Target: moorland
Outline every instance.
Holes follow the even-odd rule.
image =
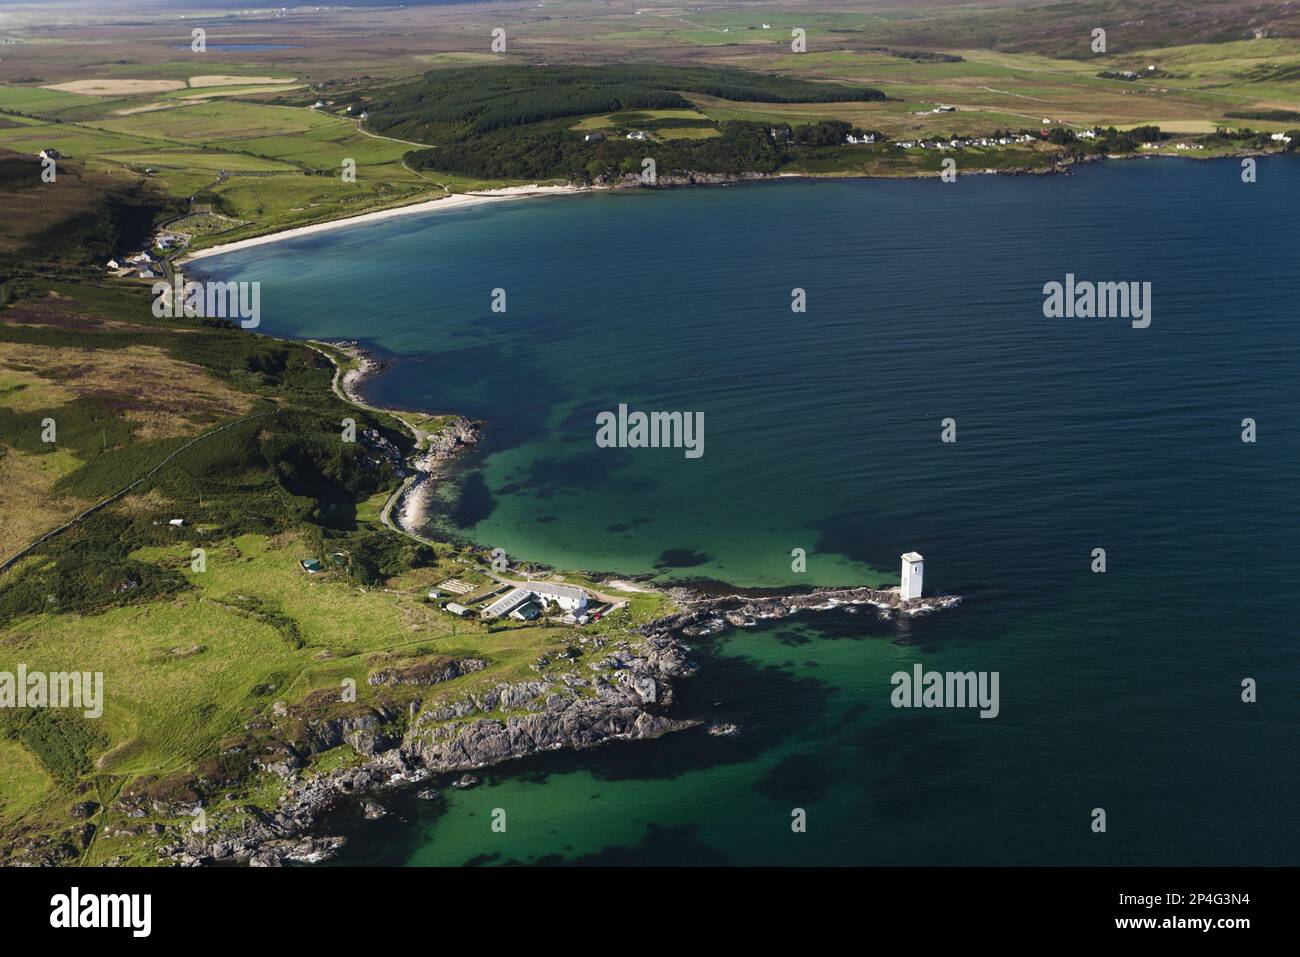
[[[199,807],[215,835],[237,835],[276,812],[289,789],[367,763],[379,736],[459,732],[458,704],[532,682],[594,700],[600,687],[564,683],[577,666],[616,683],[609,650],[643,651],[641,628],[673,607],[664,591],[628,591],[620,613],[577,630],[561,623],[482,622],[451,616],[428,592],[450,578],[470,584],[467,602],[497,589],[488,553],[467,543],[423,541],[387,528],[382,514],[427,426],[455,416],[454,402],[410,416],[356,405],[330,387],[351,358],[326,346],[276,341],[216,319],[159,319],[150,314],[149,280],[106,270],[108,259],[150,249],[160,227],[184,237],[190,250],[464,193],[535,184],[639,186],[643,158],[655,157],[662,180],[761,175],[937,175],[948,158],[962,171],[1053,172],[1099,157],[1212,156],[1288,150],[1300,122],[1300,8],[1280,2],[891,3],[887,0],[716,4],[558,2],[297,8],[274,14],[149,0],[142,3],[0,3],[0,563],[0,666],[105,672],[108,697],[102,720],[51,710],[0,711],[0,859],[8,863],[153,863],[188,835]],[[476,716],[504,722],[533,712],[498,695]],[[47,182],[39,152],[56,152],[57,179]],[[354,419],[361,442],[339,441],[343,420]],[[564,579],[596,589],[608,584],[571,570]],[[1106,29],[1106,52],[1093,50],[1094,29]],[[318,575],[302,569],[309,556],[327,563]],[[792,49],[793,31],[806,31],[806,52]],[[177,251],[154,249],[167,272]]]

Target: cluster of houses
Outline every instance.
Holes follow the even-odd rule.
[[[945,140],[931,139],[906,140],[897,142],[897,146],[906,149],[916,148],[944,150],[972,147],[1004,146],[1035,141],[1034,135],[1022,134],[1011,134],[994,137],[989,136],[964,138],[960,137]]]
[[[1205,150],[1204,145],[1195,143],[1191,144],[1184,142],[1180,142],[1173,145],[1173,149],[1180,151],[1184,151]],[[1158,150],[1162,148],[1162,144],[1154,142],[1144,142],[1140,144],[1140,148],[1144,150]]]
[[[127,276],[134,275],[144,279],[156,278],[162,272],[162,265],[160,261],[153,259],[148,250],[134,255],[111,258],[106,264],[106,269],[118,276]]]
[[[335,101],[331,100],[316,100],[309,109],[316,110],[323,110],[335,105]],[[368,119],[371,114],[367,111],[363,110],[359,115],[359,119],[364,120]],[[352,114],[354,109],[354,105],[348,105],[344,112],[347,114]]]
[[[632,130],[625,135],[625,139],[639,141],[646,141],[650,139],[650,135],[646,131]],[[591,131],[584,134],[583,138],[585,142],[600,142],[606,140],[606,133],[599,131]]]
[[[586,591],[575,586],[542,582],[531,582],[525,587],[514,587],[483,610],[480,615],[483,620],[493,620],[508,616],[517,621],[529,621],[537,619],[549,604],[554,604],[566,614],[565,619],[584,624],[587,620],[588,595]]]
[[[549,606],[554,605],[563,613],[561,621],[577,624],[586,624],[589,619],[587,612],[589,597],[585,590],[575,586],[545,582],[531,582],[524,586],[514,585],[479,612],[480,618],[486,621],[508,618],[523,622],[534,621],[543,615]],[[440,598],[444,590],[459,596],[475,589],[474,585],[450,578],[429,591],[429,598]],[[464,618],[473,615],[472,607],[450,600],[443,607],[448,613]]]
[[[184,248],[188,242],[188,236],[161,229],[153,238],[150,248],[132,255],[116,256],[107,261],[104,268],[118,276],[137,276],[143,279],[157,278],[163,271],[162,261],[153,257],[151,250],[157,249],[165,252]]]

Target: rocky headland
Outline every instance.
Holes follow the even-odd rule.
[[[271,812],[248,804],[206,821],[203,829],[166,830],[157,851],[164,862],[189,866],[226,862],[265,866],[320,862],[344,845],[343,837],[320,833],[322,823],[348,808],[365,819],[382,818],[384,793],[419,786],[424,800],[440,798],[426,783],[435,776],[475,770],[557,749],[586,749],[620,741],[644,740],[705,724],[699,716],[675,713],[675,683],[698,670],[686,641],[801,614],[871,606],[883,618],[929,614],[957,606],[957,595],[901,601],[896,589],[820,589],[798,594],[702,596],[685,589],[673,589],[674,612],[640,627],[633,638],[615,641],[577,634],[569,654],[575,665],[556,669],[567,655],[539,657],[532,680],[498,684],[486,691],[428,703],[418,697],[401,706],[379,703],[342,717],[312,718],[310,698],[302,707],[277,707],[270,717],[247,724],[258,743],[233,743],[222,757],[249,770],[273,773],[286,784],[278,806]],[[165,796],[136,788],[121,795],[114,809],[127,817],[194,817],[213,795],[239,782],[209,775],[179,795]],[[483,668],[487,662],[474,658],[373,671],[368,683],[375,688],[433,686]],[[307,768],[314,757],[346,743],[365,758],[361,763],[314,775]],[[708,725],[709,734],[724,737],[741,733],[738,725]]]

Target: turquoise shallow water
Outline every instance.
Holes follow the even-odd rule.
[[[203,263],[205,273],[263,282],[263,330],[273,335],[358,338],[393,358],[393,369],[369,387],[373,400],[487,419],[485,448],[459,467],[435,524],[523,557],[563,566],[716,577],[751,585],[893,579],[900,551],[925,553],[927,585],[967,596],[959,612],[901,625],[845,614],[799,619],[701,645],[702,674],[681,686],[684,710],[743,722],[739,739],[694,732],[577,755],[551,755],[493,771],[488,787],[452,795],[443,813],[409,802],[399,820],[357,826],[345,862],[594,861],[661,863],[1297,863],[1297,704],[1295,478],[1300,461],[1300,403],[1295,392],[1299,239],[1288,215],[1300,199],[1300,163],[1284,158],[1261,161],[1259,183],[1241,184],[1235,162],[1114,162],[1067,177],[970,177],[952,185],[929,182],[794,182],[738,188],[531,200],[378,223],[231,254]],[[1002,714],[891,709],[889,675],[916,662],[941,670],[999,671]],[[675,450],[597,449],[594,415],[623,401],[634,408],[703,411],[707,451],[694,461]],[[1044,319],[1041,286],[1070,272],[1084,279],[1151,281],[1154,321],[1143,331],[1116,320]],[[1259,681],[1259,703],[1240,703],[1242,677]],[[790,833],[791,808],[808,810],[808,833]],[[1091,549],[1107,548],[1107,574],[1089,572]],[[1092,808],[1107,808],[1107,834],[1089,832]],[[1259,421],[1258,443],[1239,441],[1244,416]],[[942,418],[957,419],[958,442],[939,442]],[[790,312],[791,288],[807,289],[808,312]],[[508,811],[506,835],[489,831],[492,808]],[[793,547],[808,550],[807,574],[790,571]],[[490,312],[492,289],[507,290],[507,313]]]

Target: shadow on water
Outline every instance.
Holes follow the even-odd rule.
[[[662,826],[651,823],[645,836],[638,844],[607,847],[596,853],[569,858],[556,854],[539,858],[536,863],[541,865],[596,866],[654,866],[658,865],[719,866],[729,863],[727,856],[699,838],[697,826]]]

